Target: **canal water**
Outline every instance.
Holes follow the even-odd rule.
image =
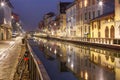
[[[59,68],[57,68],[58,73],[68,73],[72,74],[72,77],[70,76],[66,76],[72,78],[70,80],[120,80],[120,51],[116,50],[115,50],[104,48],[97,47],[84,45],[75,44],[66,42],[57,41],[53,40],[49,40],[41,38],[35,38],[35,40],[34,40],[39,46],[39,50],[43,52],[44,53],[44,57],[52,63],[53,62]],[[51,68],[51,72],[53,70],[54,72],[55,67]],[[48,74],[52,76],[52,73],[48,73]],[[67,79],[59,79],[62,80],[69,80],[66,78]],[[54,80],[60,80],[58,79],[51,79]],[[54,64],[50,64],[52,65]]]

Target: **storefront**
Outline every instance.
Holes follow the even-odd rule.
[[[1,27],[2,25],[1,38],[3,40],[10,40],[11,38],[12,33],[12,29],[10,25],[6,24],[2,24]]]

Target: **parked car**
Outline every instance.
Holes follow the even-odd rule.
[[[16,32],[15,34],[14,32],[12,35],[12,38],[16,38],[17,36]]]

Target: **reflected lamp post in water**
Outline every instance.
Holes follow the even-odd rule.
[[[50,47],[50,52],[52,50]]]
[[[89,73],[85,72],[85,80],[88,80],[88,74]]]
[[[68,64],[70,61],[70,57],[68,55]]]
[[[56,48],[54,51],[55,55],[57,52]]]
[[[15,17],[11,16],[12,19],[15,19],[13,18]]]
[[[72,70],[74,66],[74,65],[72,61],[71,66]]]

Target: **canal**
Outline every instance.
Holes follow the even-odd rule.
[[[120,80],[120,51],[116,50],[91,46],[83,45],[74,44],[66,42],[57,41],[53,40],[49,40],[41,38],[35,38],[34,41],[35,42],[37,43],[39,51],[42,52],[42,55],[36,51],[36,55],[39,56],[39,57],[43,63],[51,79],[52,80]],[[44,56],[44,60],[43,58]]]

